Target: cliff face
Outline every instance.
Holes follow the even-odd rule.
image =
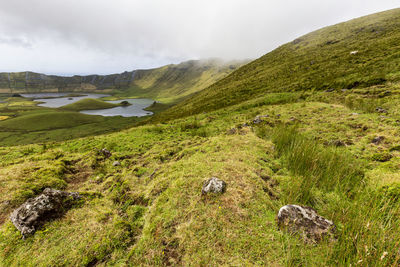
[[[121,89],[129,87],[133,80],[135,71],[125,72],[120,74],[104,75],[98,75],[78,76],[66,77],[29,72],[7,73],[0,73],[0,93],[50,92],[97,91],[106,92],[115,89]]]

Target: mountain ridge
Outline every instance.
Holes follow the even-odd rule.
[[[217,59],[206,59],[204,60],[191,60],[176,64],[170,64],[158,68],[148,69],[139,69],[115,74],[103,75],[91,74],[93,75],[78,75],[68,76],[48,75],[29,71],[23,72],[14,72],[10,73],[6,72],[0,73],[0,93],[24,93],[57,92],[112,92],[116,91],[123,94],[127,91],[134,93],[137,91],[140,94],[147,94],[147,91],[151,90],[154,96],[160,90],[164,90],[170,87],[174,87],[178,94],[182,94],[182,91],[191,90],[188,85],[181,82],[182,86],[172,85],[170,81],[164,81],[172,76],[183,81],[188,75],[189,77],[186,82],[190,82],[190,86],[197,86],[195,91],[200,89],[196,83],[201,80],[203,74],[209,72],[214,75],[206,84],[207,86],[231,72],[246,61],[225,61]],[[153,78],[154,85],[143,79],[147,79]]]

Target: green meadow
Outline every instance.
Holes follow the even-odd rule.
[[[216,83],[182,100],[166,101],[175,97],[175,93],[153,95],[155,100],[165,100],[148,107],[157,114],[143,119],[110,118],[80,114],[80,103],[69,109],[50,109],[37,107],[30,101],[18,98],[0,104],[0,116],[9,116],[0,122],[0,217],[0,266],[398,266],[400,262],[399,242],[400,238],[400,82],[398,78],[400,25],[400,8],[328,27],[299,38],[238,69]],[[8,218],[12,211],[28,199],[37,196],[47,187],[80,193],[84,197],[60,218],[45,223],[35,234],[24,239]],[[298,236],[278,229],[276,217],[281,206],[294,204],[312,207],[322,216],[334,222],[337,229],[336,241],[323,240],[319,243],[307,244]],[[201,196],[202,183],[213,175],[228,183],[225,194]],[[89,100],[85,105],[103,106],[103,102]],[[107,148],[113,155],[107,158],[98,151]],[[133,88],[129,97],[142,96]],[[113,97],[118,98],[123,93],[117,92]]]

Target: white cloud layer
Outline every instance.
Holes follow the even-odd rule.
[[[67,74],[112,73],[141,68],[149,68],[190,59],[216,57],[231,59],[256,58],[284,43],[318,28],[372,13],[398,7],[398,0],[274,0],[67,0],[0,0],[0,71],[23,71],[27,70],[46,73]]]

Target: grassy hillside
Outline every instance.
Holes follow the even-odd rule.
[[[398,91],[385,98],[384,108],[388,110],[388,115],[365,111],[354,93],[318,93],[309,96],[299,93],[274,93],[221,110],[173,121],[167,124],[142,126],[117,133],[57,143],[1,148],[0,191],[0,265],[47,266],[100,266],[219,265],[318,266],[350,266],[362,261],[374,266],[390,266],[399,264],[398,247],[400,228],[398,199],[400,184],[398,169],[400,162],[398,122],[400,115],[395,113],[400,100]],[[39,194],[46,186],[80,192],[85,199],[59,219],[47,223],[34,235],[24,240],[7,218],[12,210],[28,198]],[[300,238],[278,230],[275,219],[278,209],[288,203],[309,205],[338,226],[338,241],[334,243],[323,242],[318,245],[306,245]],[[228,183],[227,193],[219,196],[201,197],[202,181],[215,175]],[[110,149],[112,158],[106,159],[95,151],[102,148]],[[255,115],[269,115],[261,124],[252,124]],[[328,98],[333,102],[346,98],[347,105],[320,102]],[[370,143],[375,136],[385,136],[381,144]],[[121,166],[112,166],[115,160],[121,161]]]
[[[320,30],[282,47],[248,65],[157,118],[170,120],[127,129],[114,133],[65,141],[0,148],[0,266],[399,266],[400,214],[400,83],[396,77],[396,53],[399,10],[393,10]],[[24,239],[8,219],[13,209],[31,197],[38,195],[47,187],[79,192],[84,198],[62,217],[45,223],[35,234]],[[317,244],[305,244],[301,237],[278,229],[276,218],[279,208],[288,203],[312,207],[321,215],[334,222],[337,228],[337,241],[324,240]],[[12,116],[13,107],[34,118],[44,112],[23,99],[17,99],[2,110],[1,116]],[[228,183],[225,194],[202,196],[201,189],[204,181],[214,175]],[[12,129],[19,126],[12,121],[23,117],[0,120]],[[104,148],[110,150],[113,156],[106,158],[97,151]],[[151,108],[161,110],[166,106],[155,103]],[[13,138],[24,135],[23,128]],[[359,49],[358,53],[350,56],[350,52]],[[254,119],[263,114],[261,122]],[[333,75],[318,78],[328,72]],[[148,77],[148,84],[156,83]],[[352,90],[339,90],[344,87]]]
[[[30,131],[49,130],[53,129],[71,127],[72,125],[89,123],[92,122],[97,122],[102,119],[99,117],[94,118],[93,120],[92,116],[79,113],[71,112],[52,112],[54,113],[44,112],[46,113],[32,114],[23,116],[12,119],[6,120],[0,123],[0,128],[7,130],[23,130]]]
[[[89,110],[104,109],[116,107],[117,107],[121,105],[106,102],[98,99],[85,98],[71,104],[70,104],[60,107],[60,109],[67,110],[76,111]]]
[[[170,118],[174,118],[211,110],[227,106],[271,92],[314,90],[366,88],[375,85],[389,85],[400,80],[400,8],[375,14],[321,29],[301,37],[280,47],[258,59],[242,67],[228,76],[175,107],[161,117],[160,121]],[[353,50],[358,52],[352,54]]]

